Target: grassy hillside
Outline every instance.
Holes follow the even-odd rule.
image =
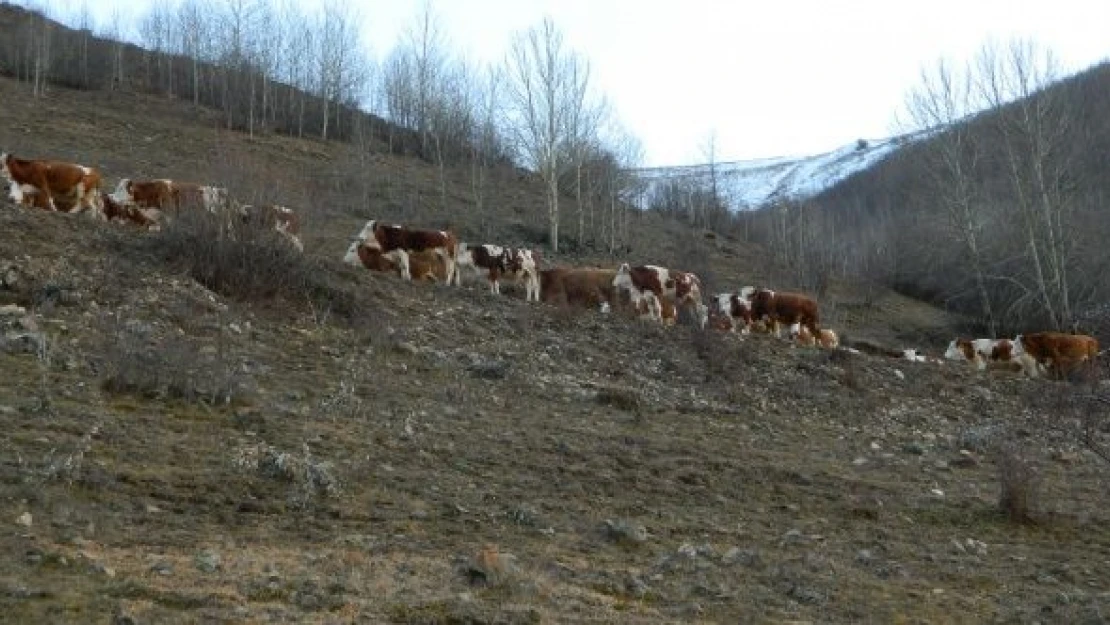
[[[347,240],[369,215],[457,228],[463,238],[534,244],[542,239],[539,186],[515,170],[497,172],[495,209],[480,216],[469,210],[465,171],[450,171],[449,206],[440,207],[436,171],[426,164],[334,144],[225,132],[188,107],[144,96],[60,91],[33,102],[19,85],[0,80],[5,109],[0,148],[22,155],[68,158],[103,168],[110,185],[120,176],[166,176],[227,184],[238,197],[286,202],[305,214],[306,257],[286,266],[297,276],[263,300],[204,289],[165,248],[180,232],[144,236],[112,225],[0,205],[0,303],[28,306],[33,314],[3,317],[0,364],[0,520],[9,529],[0,535],[0,609],[15,622],[398,622],[404,623],[723,622],[1011,622],[1096,620],[1110,608],[1105,464],[1077,444],[1074,425],[1098,403],[1076,404],[1081,388],[1012,375],[794,347],[770,337],[733,337],[659,326],[488,295],[481,284],[456,288],[409,284],[339,264]],[[631,249],[614,259],[585,249],[553,260],[569,263],[659,262],[699,270],[714,287],[761,282],[784,288],[762,250],[645,214],[637,217]],[[857,338],[940,349],[956,323],[942,312],[869,285],[836,283],[821,303],[829,325]],[[999,511],[1000,472],[1013,493],[1027,494],[1036,522],[1017,525]],[[1036,485],[1022,480],[1027,464],[1036,470]]]

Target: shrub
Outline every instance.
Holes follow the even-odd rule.
[[[300,296],[310,282],[311,264],[303,255],[295,250],[282,235],[260,220],[242,220],[232,216],[201,211],[191,211],[180,215],[149,239],[154,250],[166,261],[180,268],[204,286],[224,296],[242,300],[251,300],[283,295]]]
[[[997,449],[996,465],[999,472],[1000,487],[999,508],[1014,523],[1029,523],[1034,521],[1034,507],[1037,501],[1039,486],[1039,477],[1033,463],[1015,443],[1004,443]]]
[[[289,503],[297,508],[304,508],[316,498],[334,498],[340,494],[340,484],[334,473],[331,463],[314,459],[307,444],[302,444],[302,454],[281,451],[265,443],[241,446],[233,452],[232,462],[235,467],[256,474],[261,477],[290,484]]]
[[[155,338],[152,330],[140,322],[122,324],[107,324],[102,333],[102,389],[109,393],[134,395],[150,399],[170,399],[209,404],[228,404],[240,398],[243,379],[232,362],[220,338],[214,351],[205,351],[200,341],[184,336],[170,336]]]
[[[180,215],[161,230],[146,237],[127,236],[116,243],[135,252],[141,252],[142,258],[131,258],[132,262],[147,263],[151,255],[167,268],[182,272],[214,292],[237,301],[254,301],[275,299],[310,308],[315,318],[321,322],[337,317],[354,320],[363,318],[373,306],[359,284],[351,279],[347,268],[338,260],[330,261],[312,257],[297,251],[285,237],[261,220],[247,220],[200,211]]]

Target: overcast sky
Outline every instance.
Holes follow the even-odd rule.
[[[823,153],[860,138],[881,138],[901,130],[893,124],[908,90],[920,82],[920,69],[942,57],[964,62],[990,38],[1029,37],[1052,51],[1069,74],[1110,57],[1110,0],[839,0],[433,0],[431,5],[455,51],[478,61],[503,59],[513,33],[535,25],[547,14],[564,34],[569,45],[589,58],[597,88],[608,96],[620,119],[643,142],[647,165],[675,165],[701,161],[706,137],[715,132],[718,161]],[[419,13],[423,0],[351,0],[348,4],[360,14],[370,54],[380,60]],[[125,6],[124,14],[136,15],[150,0],[97,0],[95,11],[109,16],[112,6]]]

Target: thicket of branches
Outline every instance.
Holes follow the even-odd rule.
[[[367,52],[359,30],[360,15],[342,0],[328,0],[316,11],[286,0],[171,0],[152,4],[144,15],[114,16],[107,25],[96,26],[87,8],[63,15],[50,5],[0,6],[0,72],[30,83],[33,97],[40,97],[51,84],[89,90],[124,90],[160,94],[220,112],[226,127],[251,133],[268,132],[355,142],[368,149],[375,143],[392,152],[417,156],[438,166],[440,205],[448,205],[448,170],[464,166],[469,172],[472,202],[478,211],[486,209],[489,173],[492,167],[520,165],[536,171],[549,189],[545,216],[551,249],[558,252],[562,220],[575,224],[573,244],[613,250],[628,239],[627,201],[634,181],[624,173],[643,158],[635,138],[623,130],[591,83],[588,60],[566,46],[557,27],[549,20],[516,35],[504,60],[481,65],[457,56],[431,5],[426,4],[379,64]],[[574,215],[560,214],[560,196],[574,196]]]
[[[837,271],[869,276],[914,295],[922,296],[982,320],[983,331],[995,335],[1030,329],[1081,330],[1103,334],[1110,329],[1104,303],[1110,295],[1110,284],[1104,278],[1110,265],[1110,249],[1105,244],[1110,228],[1106,204],[1110,183],[1105,173],[1110,162],[1110,119],[1101,105],[1110,95],[1110,66],[1103,65],[1062,81],[1051,54],[1024,40],[1001,47],[989,44],[963,66],[941,63],[923,73],[921,82],[908,98],[907,109],[911,129],[937,129],[933,136],[811,203],[816,215],[806,216],[828,244],[839,249],[844,262]]]

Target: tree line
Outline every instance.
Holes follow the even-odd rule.
[[[538,174],[547,190],[543,216],[551,250],[558,253],[561,240],[613,251],[626,244],[629,236],[629,200],[635,195],[637,180],[625,173],[643,158],[639,141],[621,125],[591,79],[589,59],[569,47],[550,18],[513,35],[503,59],[477,64],[456,53],[431,3],[426,3],[380,62],[369,55],[359,27],[362,17],[349,2],[328,0],[312,11],[291,0],[175,0],[154,3],[143,14],[123,16],[117,11],[106,24],[96,25],[87,5],[64,15],[50,5],[0,5],[0,72],[29,83],[33,97],[42,97],[50,85],[89,90],[121,90],[161,94],[220,112],[225,127],[249,133],[269,132],[357,143],[369,149],[374,141],[393,153],[416,156],[438,167],[441,206],[448,205],[448,171],[460,167],[468,169],[473,210],[484,211],[491,167],[522,166]],[[559,200],[574,197],[570,215]],[[560,232],[560,224],[571,224],[570,236]]]

